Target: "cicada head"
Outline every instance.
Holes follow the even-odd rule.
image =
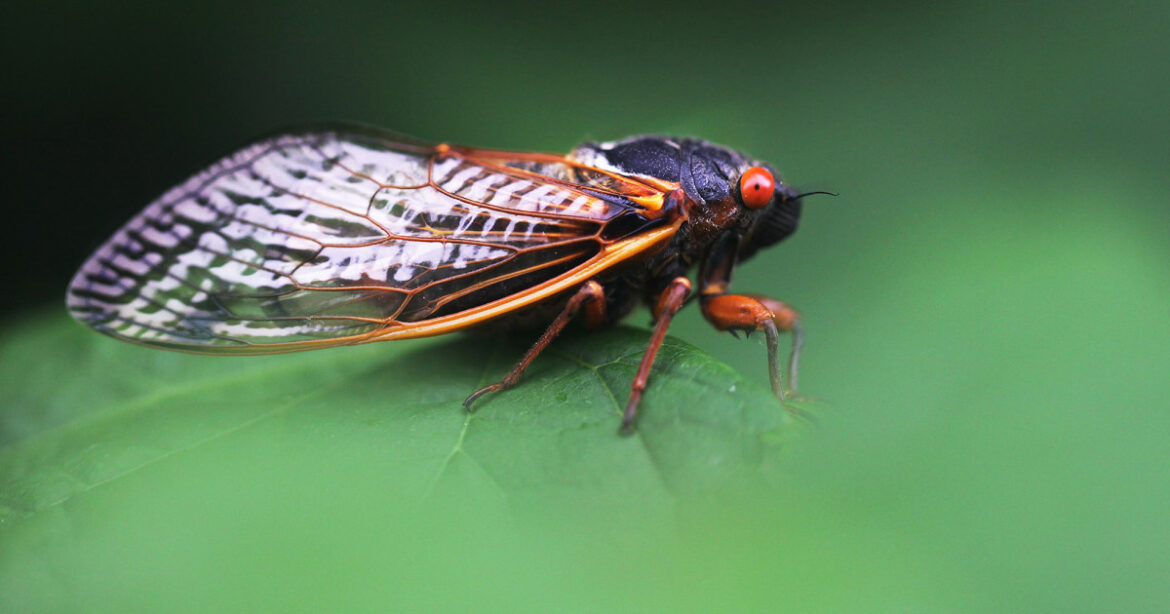
[[[785,185],[777,179],[769,201],[759,211],[747,228],[740,246],[740,260],[745,259],[753,255],[759,250],[775,244],[790,236],[798,227],[802,207],[800,194],[790,186]],[[743,198],[741,189],[741,203]]]
[[[799,193],[786,184],[773,167],[730,149],[701,140],[658,136],[639,136],[616,142],[582,144],[571,156],[585,164],[625,175],[648,177],[675,183],[685,192],[690,202],[688,214],[691,230],[688,236],[701,243],[709,243],[724,232],[731,231],[741,235],[740,260],[750,256],[760,249],[777,243],[796,231],[801,210]]]

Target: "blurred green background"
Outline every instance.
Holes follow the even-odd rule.
[[[802,372],[802,392],[824,400],[818,427],[805,430],[787,453],[781,487],[750,497],[659,510],[638,498],[593,502],[606,512],[519,522],[460,505],[386,525],[377,505],[361,508],[343,486],[316,499],[306,489],[266,493],[287,516],[244,516],[254,531],[240,541],[174,556],[163,536],[186,548],[203,542],[182,532],[224,520],[173,512],[219,493],[203,467],[189,497],[114,530],[67,519],[77,540],[63,545],[0,517],[0,547],[22,555],[3,559],[9,604],[33,609],[158,609],[335,609],[640,610],[1155,612],[1170,609],[1170,145],[1170,6],[1165,3],[805,3],[767,7],[681,3],[529,5],[324,2],[180,5],[17,2],[4,7],[6,188],[5,269],[10,278],[3,366],[7,418],[36,406],[38,391],[22,373],[37,361],[37,337],[10,342],[30,330],[70,330],[60,297],[75,266],[119,224],[184,175],[260,133],[325,118],[363,121],[429,139],[501,148],[566,151],[579,141],[657,132],[701,136],[771,161],[794,185],[842,194],[809,199],[799,233],[738,270],[736,289],[775,295],[803,311],[810,336]],[[762,344],[715,333],[690,309],[671,331],[754,380],[766,382]],[[126,496],[148,509],[164,504],[136,491]],[[53,555],[26,557],[42,542],[55,543]],[[261,463],[262,454],[240,454],[240,463]]]

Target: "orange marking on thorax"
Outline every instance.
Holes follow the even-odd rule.
[[[662,194],[652,194],[654,195],[640,196],[628,196],[627,198],[631,201],[646,209],[647,211],[656,212],[662,209],[664,200]]]

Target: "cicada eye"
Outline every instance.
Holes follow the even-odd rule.
[[[761,167],[751,167],[744,172],[740,179],[740,191],[742,200],[745,206],[752,209],[759,209],[765,206],[772,200],[775,188],[775,182],[773,176],[768,170]]]

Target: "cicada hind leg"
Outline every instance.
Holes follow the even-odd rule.
[[[524,372],[544,349],[548,347],[579,311],[584,310],[587,326],[594,327],[605,321],[606,301],[603,288],[597,281],[589,281],[575,294],[571,297],[562,310],[541,336],[516,365],[502,380],[484,387],[472,393],[464,402],[465,410],[471,411],[476,400],[485,395],[513,387]],[[686,277],[678,277],[670,282],[660,295],[654,310],[656,325],[633,381],[630,396],[622,420],[620,432],[627,435],[633,432],[636,421],[638,405],[646,388],[653,363],[662,344],[673,316],[682,308],[691,290],[691,282]]]
[[[568,301],[562,310],[536,342],[506,376],[500,381],[478,389],[466,398],[463,404],[466,411],[473,411],[473,403],[482,396],[511,388],[516,384],[523,373],[539,355],[558,336],[577,313],[584,308],[586,324],[590,326],[598,326],[605,318],[605,297],[603,288],[598,282],[591,280],[583,285]]]

